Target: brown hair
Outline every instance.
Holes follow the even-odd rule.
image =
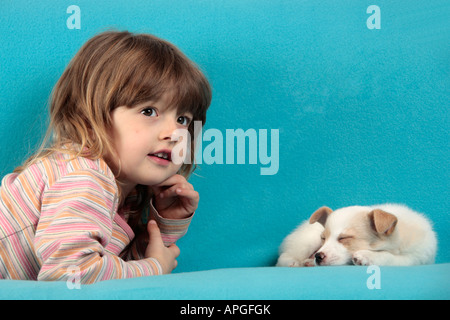
[[[174,89],[175,94],[170,106],[177,108],[180,113],[188,111],[194,115],[188,130],[193,138],[193,121],[206,121],[206,112],[211,101],[211,89],[206,78],[196,65],[171,43],[148,34],[133,34],[129,32],[108,31],[95,36],[85,43],[68,65],[53,89],[50,104],[50,124],[45,138],[39,150],[15,171],[19,172],[31,164],[55,151],[70,153],[75,157],[80,156],[96,159],[115,153],[107,131],[111,126],[111,111],[120,106],[130,107],[149,100],[158,100],[168,89]],[[191,161],[182,165],[179,172],[187,178],[195,170],[194,157],[194,139],[191,141]],[[80,146],[75,149],[67,149],[67,144],[74,144]]]

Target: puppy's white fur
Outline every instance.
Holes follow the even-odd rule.
[[[437,239],[430,222],[427,218],[405,206],[396,204],[384,204],[373,206],[355,206],[347,207],[333,211],[326,207],[320,208],[311,216],[310,220],[302,223],[290,234],[285,238],[280,248],[280,255],[276,266],[290,266],[288,267],[323,265],[344,265],[348,264],[363,265],[414,265],[434,263],[437,247]]]

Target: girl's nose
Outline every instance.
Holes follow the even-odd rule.
[[[167,140],[171,141],[172,139],[172,135],[177,128],[177,123],[175,120],[171,119],[168,119],[162,123],[161,129],[159,135],[159,139],[162,140]]]

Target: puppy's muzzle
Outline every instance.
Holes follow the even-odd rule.
[[[320,265],[323,260],[325,259],[326,255],[322,252],[317,252],[314,257],[315,257],[316,264]]]

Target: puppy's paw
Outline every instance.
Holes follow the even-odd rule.
[[[352,257],[352,261],[354,265],[368,266],[373,264],[372,254],[374,253],[368,250],[359,250],[354,253]]]
[[[316,266],[315,261],[314,259],[307,259],[302,262],[302,266],[307,267],[314,267]]]
[[[279,267],[297,267],[302,266],[299,260],[298,260],[291,256],[286,254],[282,254],[279,258],[277,263],[276,266]]]
[[[292,263],[288,266],[291,267],[312,267],[316,266],[314,259],[307,259],[299,263],[299,261],[298,260],[292,261]]]
[[[283,260],[278,262],[277,265],[277,266],[282,267],[306,267],[315,266],[314,260],[310,259],[307,259],[303,261],[296,260],[298,259],[290,258],[292,259],[283,259]]]
[[[300,262],[298,260],[294,259],[291,259],[283,261],[283,265],[279,265],[279,266],[292,267],[298,267],[302,266]]]
[[[301,263],[299,261],[295,260],[293,260],[289,265],[289,267],[300,267],[301,265]]]

